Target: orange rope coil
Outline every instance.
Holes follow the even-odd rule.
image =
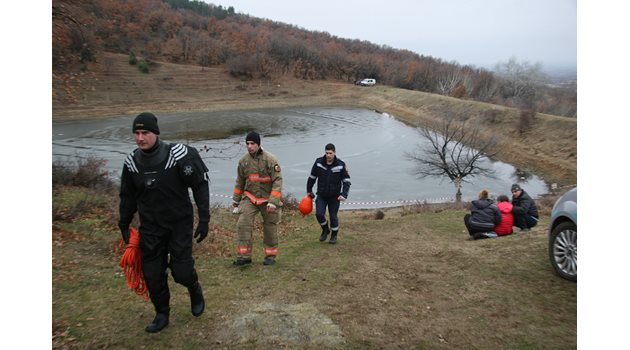
[[[137,229],[130,227],[130,238],[122,257],[119,265],[124,271],[126,278],[128,287],[132,289],[138,295],[147,300],[149,299],[148,291],[142,270],[142,256],[140,248],[140,235]]]

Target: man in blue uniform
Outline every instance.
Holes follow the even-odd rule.
[[[315,196],[312,191],[313,186],[317,181],[316,216],[318,222],[322,228],[322,232],[320,236],[320,241],[325,241],[329,233],[331,233],[330,244],[336,244],[339,230],[339,223],[337,215],[341,201],[345,201],[348,197],[351,182],[349,173],[344,162],[336,157],[336,152],[335,147],[331,142],[325,146],[325,155],[316,159],[307,182],[307,193],[314,198]],[[326,208],[328,208],[330,223],[330,229],[325,216]]]
[[[143,273],[146,281],[150,297],[156,312],[154,320],[144,329],[148,332],[158,332],[168,325],[170,308],[169,304],[170,296],[166,269],[170,268],[174,281],[187,287],[191,302],[191,311],[194,316],[199,316],[204,312],[205,302],[192,257],[193,221],[193,209],[188,190],[192,189],[194,200],[198,210],[199,221],[194,236],[199,244],[207,236],[210,217],[209,202],[208,170],[195,148],[180,144],[169,144],[162,141],[157,137],[160,133],[156,117],[151,113],[142,113],[134,119],[132,127],[137,148],[126,157],[121,177],[120,200],[119,212],[120,216],[119,227],[126,245],[129,241],[129,227],[137,210],[139,217],[140,246],[142,254]]]

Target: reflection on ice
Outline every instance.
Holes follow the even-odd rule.
[[[284,173],[284,193],[299,198],[306,192],[306,181],[315,158],[323,156],[325,144],[330,142],[336,144],[337,156],[345,161],[350,172],[352,183],[348,200],[341,208],[370,208],[395,206],[426,202],[445,202],[454,200],[455,188],[447,179],[419,179],[412,175],[413,165],[404,156],[405,152],[414,149],[424,141],[416,130],[388,115],[365,109],[345,108],[304,108],[300,109],[268,109],[253,111],[205,112],[168,114],[158,114],[162,139],[168,142],[187,143],[197,148],[210,170],[212,201],[228,204],[230,200],[236,174],[236,165],[240,156],[245,153],[244,138],[247,131],[254,130],[262,134],[261,146],[278,157]],[[69,160],[91,156],[106,159],[108,171],[115,177],[119,176],[126,155],[135,148],[131,131],[131,122],[134,116],[129,116],[95,120],[53,123],[53,160]],[[528,193],[534,197],[547,192],[546,184],[535,175],[524,177],[511,165],[496,161],[489,164],[496,172],[496,178],[475,177],[469,180],[474,184],[464,184],[462,190],[463,200],[475,199],[480,188],[488,188],[492,196],[508,195],[511,183],[519,182]],[[218,139],[212,139],[213,135],[223,135]]]

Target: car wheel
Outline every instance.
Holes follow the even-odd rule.
[[[568,280],[573,281],[577,281],[577,230],[576,225],[571,222],[563,222],[552,230],[549,245],[549,256],[551,264],[558,275]]]

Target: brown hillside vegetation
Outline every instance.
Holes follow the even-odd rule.
[[[571,185],[577,182],[577,119],[541,114],[536,114],[530,126],[520,134],[518,124],[519,110],[501,106],[378,85],[371,89],[337,81],[309,81],[283,77],[265,80],[244,81],[231,77],[225,69],[220,67],[204,68],[192,65],[180,65],[156,61],[150,68],[150,73],[141,73],[137,66],[128,64],[128,55],[104,53],[98,55],[95,63],[89,63],[84,73],[77,73],[63,85],[53,77],[53,120],[81,119],[125,115],[132,116],[144,111],[159,113],[180,111],[235,110],[274,107],[324,106],[349,106],[369,108],[390,114],[412,125],[418,125],[437,121],[447,116],[453,116],[461,120],[467,120],[485,131],[486,136],[499,135],[501,139],[499,160],[513,164],[522,170],[542,176],[549,184],[555,182],[561,185]]]
[[[368,77],[377,79],[382,84],[394,87],[529,109],[537,112],[576,117],[577,92],[575,84],[552,84],[542,71],[542,67],[513,59],[497,63],[495,71],[449,62],[407,50],[396,49],[362,40],[340,38],[325,32],[310,31],[288,24],[237,13],[236,9],[212,5],[200,1],[178,0],[91,1],[67,0],[54,0],[52,8],[53,30],[53,71],[62,80],[77,67],[96,62],[101,51],[129,55],[140,64],[156,61],[212,67],[224,67],[231,75],[248,79],[290,76],[299,79],[323,81],[332,79],[349,82]]]

